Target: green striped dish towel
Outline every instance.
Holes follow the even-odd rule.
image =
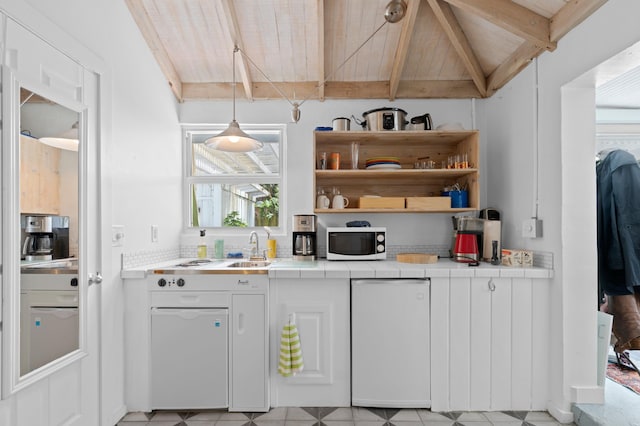
[[[284,325],[281,336],[278,372],[285,377],[290,377],[303,370],[303,360],[299,335],[294,321],[290,317],[288,323]]]

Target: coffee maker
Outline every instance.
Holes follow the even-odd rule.
[[[65,216],[35,215],[21,215],[21,259],[27,261],[43,261],[66,258],[69,258],[69,217]]]
[[[483,232],[483,241],[482,260],[495,264],[499,264],[501,253],[501,226],[500,213],[498,210],[491,208],[487,208],[480,211],[479,216],[480,218],[484,219]],[[493,247],[495,244],[495,254]]]
[[[317,215],[293,215],[293,260],[315,260],[317,252]]]

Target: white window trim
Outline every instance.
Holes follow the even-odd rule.
[[[228,124],[211,123],[207,124],[182,123],[183,165],[182,175],[183,179],[183,232],[189,234],[197,234],[200,228],[190,227],[191,201],[189,188],[191,184],[216,181],[216,183],[237,181],[239,179],[232,177],[222,177],[213,179],[205,176],[189,176],[188,172],[191,167],[191,144],[187,136],[187,132],[192,131],[223,130],[227,128]],[[279,145],[280,170],[279,177],[279,218],[277,227],[270,227],[274,235],[285,235],[287,227],[287,171],[287,160],[286,156],[287,132],[286,124],[244,124],[240,125],[243,130],[276,130],[281,132],[281,141]],[[264,229],[262,226],[244,228],[224,227],[206,228],[214,231],[216,235],[225,236],[232,236],[245,235],[247,231]],[[246,181],[248,179],[260,183],[267,181],[272,182],[271,178],[267,180],[264,175],[243,175],[242,179]]]

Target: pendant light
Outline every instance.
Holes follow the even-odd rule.
[[[53,147],[65,150],[74,151],[78,151],[79,138],[78,133],[79,122],[75,122],[70,129],[54,137],[41,137],[39,140],[40,142]]]
[[[240,129],[239,125],[235,118],[235,89],[236,85],[235,72],[235,55],[239,48],[234,45],[233,58],[233,118],[229,124],[228,128],[219,134],[206,140],[204,144],[213,149],[230,152],[249,152],[258,150],[263,147],[263,143],[251,137]]]

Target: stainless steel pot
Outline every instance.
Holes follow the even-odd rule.
[[[334,131],[346,131],[350,130],[350,122],[351,122],[349,118],[341,117],[337,117],[339,118],[334,118],[332,122],[332,126]]]
[[[395,130],[404,130],[408,121],[405,120],[407,114],[404,110],[397,108],[380,108],[372,110],[363,113],[363,121],[358,123],[362,125],[364,130],[376,131]]]

